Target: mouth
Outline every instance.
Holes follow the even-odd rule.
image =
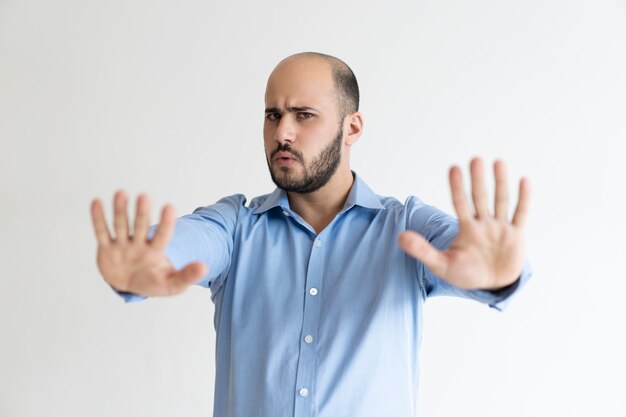
[[[276,162],[281,166],[286,166],[299,161],[297,157],[289,152],[281,151],[276,154],[273,159]]]
[[[296,156],[289,152],[285,151],[280,151],[275,155],[275,159],[292,159],[297,160]]]

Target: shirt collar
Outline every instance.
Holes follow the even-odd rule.
[[[341,212],[348,210],[354,206],[360,206],[366,208],[380,210],[386,208],[381,203],[379,198],[353,170],[354,181],[352,187]],[[267,211],[272,208],[276,207],[280,207],[284,210],[291,211],[287,195],[285,191],[277,187],[265,200],[262,204],[253,211],[253,214],[260,214]]]

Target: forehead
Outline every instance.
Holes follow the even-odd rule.
[[[274,70],[268,80],[265,95],[266,106],[276,107],[289,106],[314,106],[323,107],[334,106],[335,96],[334,83],[330,66],[322,60],[310,58],[298,58],[281,62]]]

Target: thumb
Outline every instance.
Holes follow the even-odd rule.
[[[170,285],[170,291],[173,293],[177,293],[182,292],[185,288],[194,283],[207,274],[207,268],[203,262],[195,262],[185,266],[185,267],[171,274],[168,280]]]
[[[422,236],[412,231],[405,231],[399,235],[398,240],[399,246],[409,255],[424,263],[435,275],[443,276],[447,266],[447,259],[444,253],[438,250],[433,246]]]

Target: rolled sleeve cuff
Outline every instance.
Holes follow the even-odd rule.
[[[485,301],[490,307],[500,311],[503,311],[510,302],[515,294],[528,282],[532,275],[532,268],[528,260],[526,260],[519,278],[511,284],[503,288],[494,291],[482,290],[478,290],[479,293],[484,293]]]
[[[113,291],[115,291],[126,303],[130,303],[145,300],[143,299],[149,298],[148,297],[129,292],[122,291],[118,290],[109,284]]]

